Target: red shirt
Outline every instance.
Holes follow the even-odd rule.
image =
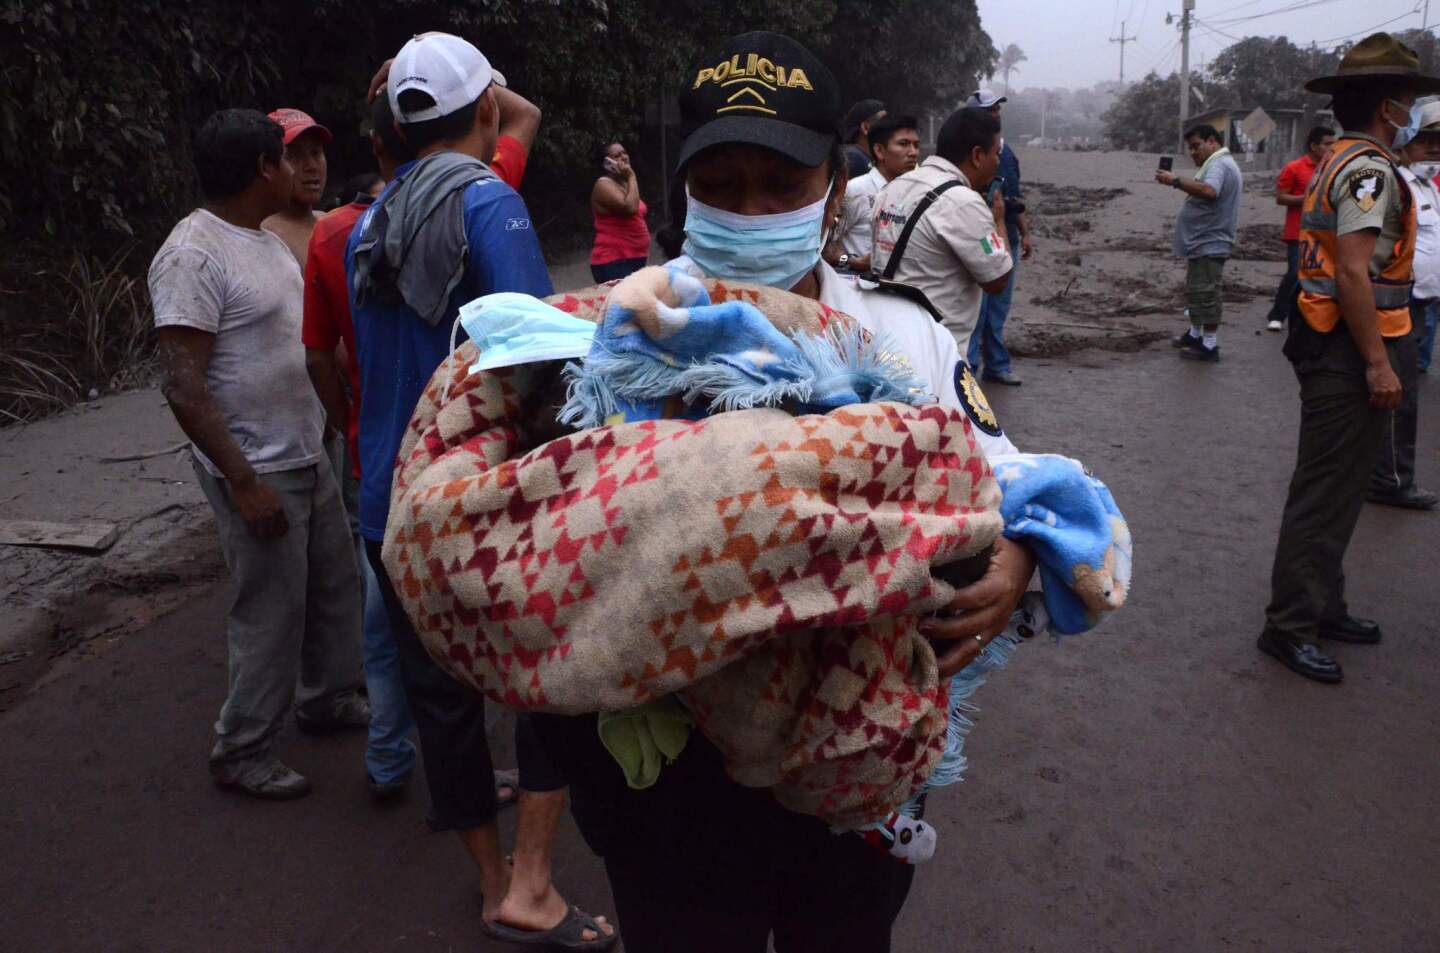
[[[1317,161],[1308,153],[1284,166],[1276,181],[1277,194],[1303,196],[1317,168]],[[1301,210],[1300,206],[1291,206],[1286,208],[1286,215],[1282,238],[1286,241],[1299,241]]]
[[[359,478],[358,437],[360,383],[344,257],[346,244],[354,226],[371,202],[358,200],[328,213],[317,222],[310,240],[304,275],[304,297],[302,327],[302,343],[307,350],[333,351],[339,343],[344,343],[352,398],[345,423],[354,476]],[[512,136],[500,136],[491,168],[500,179],[518,191],[528,157],[524,146]]]
[[[621,260],[648,257],[651,236],[646,223],[648,208],[642,199],[633,215],[619,215],[592,211],[595,231],[595,237],[590,258],[590,264],[599,265]]]

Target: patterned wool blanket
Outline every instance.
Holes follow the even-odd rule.
[[[946,604],[954,593],[930,569],[980,553],[1001,532],[1000,492],[962,414],[938,407],[866,402],[799,417],[773,408],[740,410],[700,419],[655,419],[621,422],[556,437],[546,426],[564,397],[556,364],[533,364],[469,373],[480,356],[468,342],[441,366],[422,397],[402,446],[384,552],[386,565],[418,634],[448,672],[515,708],[567,713],[621,710],[676,692],[740,783],[771,788],[782,805],[843,827],[860,827],[883,818],[921,789],[946,749],[951,701],[917,623]],[[842,331],[853,322],[815,302],[788,294],[706,280],[710,302],[747,301],[785,334]],[[612,288],[550,298],[558,308],[588,319],[601,317]]]

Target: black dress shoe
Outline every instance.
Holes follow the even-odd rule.
[[[1204,362],[1218,362],[1220,358],[1220,353],[1218,345],[1211,347],[1204,346],[1202,343],[1195,347],[1185,348],[1180,351],[1180,358],[1190,360]]]
[[[1321,638],[1357,644],[1374,644],[1381,641],[1382,633],[1376,621],[1348,616],[1341,620],[1322,623],[1319,632]]]
[[[1203,338],[1192,335],[1187,331],[1171,339],[1171,347],[1181,349],[1203,347]]]
[[[1332,684],[1342,682],[1343,673],[1338,663],[1321,652],[1317,646],[1307,643],[1296,643],[1273,635],[1267,630],[1258,637],[1257,646],[1262,652],[1273,657],[1298,674],[1318,682]]]
[[[1411,486],[1403,489],[1367,492],[1366,500],[1375,504],[1423,511],[1434,510],[1440,503],[1440,497],[1430,491]]]

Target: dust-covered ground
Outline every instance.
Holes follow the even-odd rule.
[[[1184,264],[1170,256],[1173,224],[1184,195],[1153,180],[1157,155],[1119,152],[1080,153],[1018,149],[1036,254],[1021,265],[1007,336],[1017,356],[1052,356],[1087,346],[1129,352],[1174,332],[1174,318],[1183,308]],[[1242,202],[1240,240],[1224,274],[1226,306],[1236,306],[1274,293],[1276,269],[1271,263],[1286,260],[1280,230],[1283,210],[1273,202],[1271,173],[1251,172]],[[1193,173],[1182,156],[1178,173]]]
[[[1134,336],[1178,331],[1179,266],[1164,254],[1178,194],[1147,182],[1153,156],[1022,153],[1026,177],[1058,186],[1033,191],[1038,229],[1091,220],[1069,240],[1042,235],[1038,258],[1021,273],[1014,311],[1025,336],[1054,333],[1057,353],[1018,360],[1026,385],[989,394],[1020,447],[1079,456],[1112,487],[1136,538],[1136,575],[1130,605],[1095,632],[1058,643],[1036,640],[981,691],[967,780],[929,800],[940,852],[919,874],[895,932],[896,952],[1047,953],[1269,951],[1316,953],[1425,953],[1440,949],[1440,758],[1440,662],[1434,654],[1440,605],[1434,561],[1440,516],[1366,507],[1347,561],[1352,608],[1385,624],[1381,646],[1335,646],[1347,678],[1338,688],[1306,682],[1255,652],[1276,530],[1294,452],[1299,402],[1277,336],[1263,332],[1264,296],[1229,303],[1219,365],[1194,365]],[[211,527],[182,461],[170,456],[106,465],[102,456],[168,447],[173,427],[155,392],[140,392],[0,437],[6,516],[106,518],[129,528],[106,556],[0,555],[6,618],[30,595],[70,592],[63,620],[0,669],[0,909],[0,951],[26,951],[492,951],[477,933],[476,877],[452,838],[425,833],[423,784],[394,809],[376,809],[364,788],[360,738],[283,737],[279,754],[315,781],[313,796],[294,804],[261,804],[213,789],[204,771],[211,726],[225,692],[224,591]],[[557,884],[592,912],[612,912],[602,868],[567,822],[557,848]],[[1421,482],[1440,485],[1440,438],[1431,379],[1421,389]],[[1235,261],[1229,276],[1258,289],[1272,288],[1282,264]],[[1279,223],[1268,196],[1246,194],[1246,225]],[[1102,206],[1064,212],[1099,196],[1067,190],[1129,188]],[[502,718],[492,737],[503,751],[509,723]]]

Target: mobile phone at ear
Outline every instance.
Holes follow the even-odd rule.
[[[617,161],[612,158],[606,157],[603,161],[603,166],[606,172],[614,173],[618,167]]]
[[[1174,160],[1172,156],[1160,156],[1158,168],[1162,171],[1172,171]]]

